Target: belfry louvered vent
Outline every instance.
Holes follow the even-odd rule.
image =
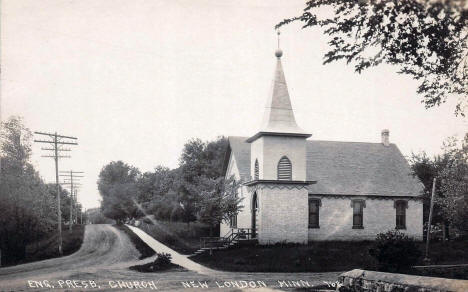
[[[292,165],[290,160],[285,156],[283,156],[280,160],[278,164],[278,171],[277,169],[278,176],[278,180],[292,180]]]
[[[255,180],[258,180],[259,178],[259,164],[257,158],[255,161],[254,177]]]

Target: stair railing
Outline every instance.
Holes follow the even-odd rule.
[[[237,229],[232,228],[225,236],[221,237],[201,237],[200,240],[200,246],[203,250],[203,248],[208,248],[219,247],[219,245],[223,245],[232,243],[233,241],[241,239],[245,240],[249,240],[252,239],[252,230],[249,228],[235,228]]]

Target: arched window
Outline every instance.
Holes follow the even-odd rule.
[[[259,179],[259,166],[257,158],[255,161],[254,175],[254,179],[257,180]]]
[[[290,160],[285,156],[283,156],[280,160],[277,167],[278,180],[292,180],[292,165]]]

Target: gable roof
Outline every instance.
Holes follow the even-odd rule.
[[[242,181],[250,181],[250,144],[245,142],[246,138],[247,137],[230,136],[228,138],[229,145],[227,154],[225,158],[224,165],[224,173],[226,173],[231,153],[236,162],[239,172]]]
[[[412,175],[411,170],[408,163],[395,144],[386,147],[380,143],[347,142],[327,141],[307,141],[307,180],[317,181],[317,183],[309,186],[309,194],[358,195],[401,196],[420,196],[423,188],[422,183]],[[245,181],[250,180],[250,144],[246,142],[247,137],[229,137],[229,144],[237,164],[241,177]]]

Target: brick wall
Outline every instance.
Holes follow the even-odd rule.
[[[282,189],[263,189],[258,191],[260,208],[259,213],[259,244],[273,244],[277,242],[288,242],[307,243],[308,213],[308,193],[306,189],[299,190],[295,189],[290,190],[286,189]]]
[[[322,205],[320,208],[320,228],[309,229],[308,234],[309,241],[324,240],[357,240],[374,239],[376,234],[390,230],[395,229],[396,213],[393,199],[372,199],[364,197],[358,197],[364,199],[366,206],[363,210],[363,229],[353,229],[352,224],[353,210],[351,206],[351,198],[323,197],[316,197],[321,199]],[[408,209],[406,209],[406,229],[399,230],[416,239],[422,240],[423,232],[422,201],[408,200]]]

